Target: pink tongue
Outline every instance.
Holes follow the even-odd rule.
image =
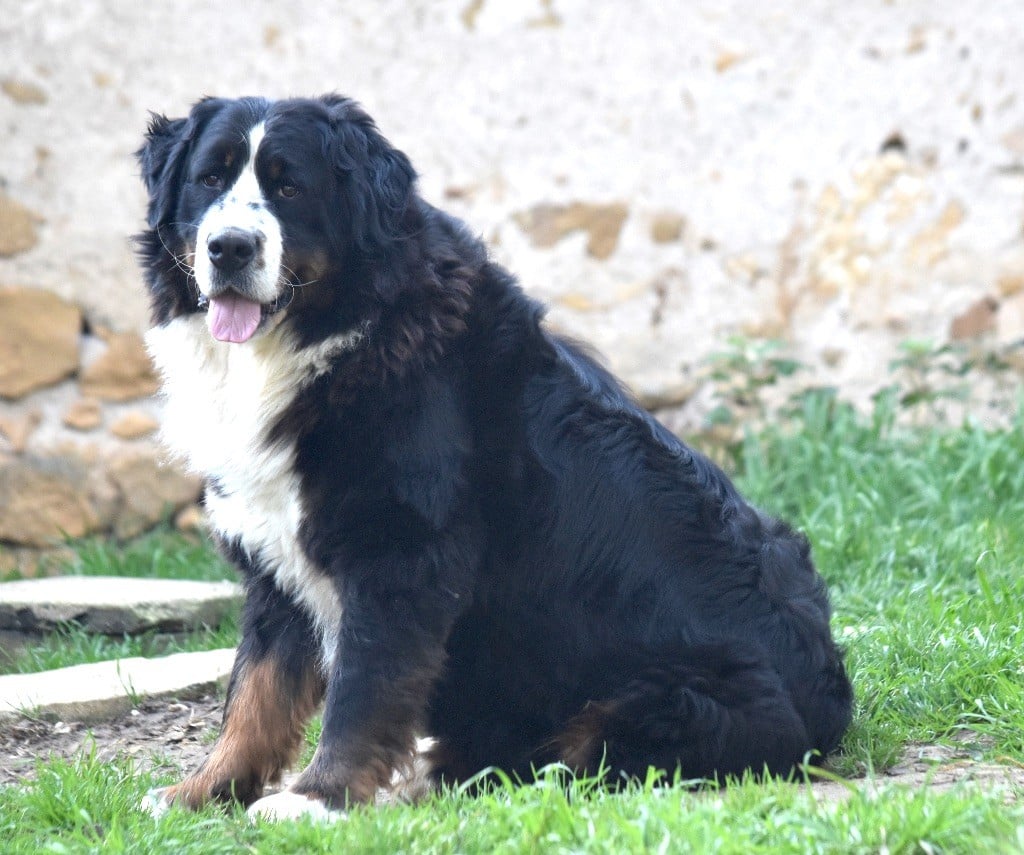
[[[221,297],[211,298],[209,309],[209,326],[214,337],[221,341],[239,343],[247,341],[255,333],[261,319],[261,307],[259,303],[246,299],[235,293],[229,293]]]

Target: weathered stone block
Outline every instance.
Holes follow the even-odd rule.
[[[241,590],[235,583],[122,577],[59,576],[0,583],[0,629],[36,633],[52,631],[62,624],[73,621],[89,631],[101,634],[135,634],[149,630],[175,632],[220,624],[229,610],[241,601]]]
[[[0,287],[0,397],[18,398],[43,387],[51,385],[72,374],[78,366],[80,333],[82,324],[81,312],[76,306],[49,292],[30,288]],[[0,212],[0,236],[4,231],[3,216]]]
[[[42,218],[31,210],[5,194],[0,193],[0,257],[11,257],[27,251],[35,247],[38,242],[37,224]]]
[[[80,383],[83,394],[110,401],[122,401],[149,396],[157,391],[159,383],[141,337],[133,332],[120,333],[108,333],[103,336],[107,345],[106,351],[81,371]]]
[[[87,497],[88,472],[82,461],[66,458],[42,459],[24,456],[0,461],[0,541],[28,546],[45,547],[69,538],[79,538],[97,529],[101,522]]]
[[[224,686],[236,655],[233,648],[175,655],[151,659],[138,657],[77,666],[33,674],[0,676],[0,721],[15,719],[26,713],[51,719],[88,722],[103,720],[130,709],[140,697],[194,697]]]

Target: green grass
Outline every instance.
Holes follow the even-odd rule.
[[[823,395],[808,396],[791,424],[748,437],[731,455],[736,481],[753,500],[805,530],[813,542],[816,562],[832,588],[835,632],[844,645],[857,694],[856,720],[831,768],[846,775],[881,775],[912,743],[949,743],[985,761],[1024,765],[1024,513],[1024,418],[1008,430],[899,428],[885,402],[867,419]],[[820,799],[802,785],[741,783],[724,790],[698,793],[676,786],[653,790],[643,786],[613,795],[580,781],[567,787],[554,773],[529,788],[501,787],[476,798],[446,792],[419,806],[354,811],[347,821],[327,828],[301,823],[251,826],[238,813],[174,811],[157,823],[134,807],[146,789],[167,779],[135,774],[127,761],[105,765],[86,755],[72,761],[41,762],[25,788],[0,788],[0,835],[8,852],[459,852],[1024,852],[1024,813],[1020,788],[966,783],[949,791],[857,782],[844,802]],[[78,555],[89,566],[160,566],[159,572],[222,572],[222,567],[171,542],[121,551],[94,544]]]
[[[175,809],[156,822],[136,807],[153,780],[148,774],[137,775],[130,762],[101,763],[87,753],[74,761],[40,763],[37,781],[23,791],[12,787],[0,790],[0,836],[9,855],[46,852],[147,853],[323,853],[460,852],[503,853],[643,853],[650,852],[787,853],[905,852],[994,853],[1019,851],[1024,844],[1021,810],[1004,805],[1005,793],[962,787],[945,792],[883,786],[877,792],[855,788],[843,802],[817,797],[803,785],[741,783],[722,791],[697,793],[678,787],[656,789],[642,784],[613,795],[582,781],[568,785],[555,773],[528,787],[501,786],[474,798],[446,791],[420,805],[355,810],[346,821],[323,827],[304,822],[251,825],[241,812],[210,808],[195,814]]]
[[[0,663],[0,674],[19,673],[30,673],[81,664],[140,656],[150,657],[182,652],[209,650],[236,646],[238,638],[238,610],[234,609],[217,628],[204,628],[187,633],[172,635],[148,632],[137,635],[105,636],[87,632],[77,625],[69,623],[44,636],[36,643],[28,647],[10,662]]]
[[[1024,761],[1024,625],[1019,606],[1024,597],[1024,422],[1020,418],[1009,431],[989,432],[979,427],[900,431],[882,405],[870,421],[825,397],[810,397],[805,403],[798,430],[748,439],[739,455],[740,484],[752,498],[810,533],[818,566],[830,583],[834,608],[833,630],[845,644],[858,698],[855,726],[846,740],[847,767],[885,768],[907,740],[941,740],[966,730],[984,737],[992,753]]]
[[[235,571],[217,555],[205,539],[181,534],[170,530],[163,530],[147,535],[122,546],[99,538],[75,545],[75,558],[65,567],[65,572],[78,575],[102,575],[183,579],[206,581],[233,580],[237,578]]]

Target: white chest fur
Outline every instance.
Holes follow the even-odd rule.
[[[183,316],[149,331],[145,342],[162,376],[166,404],[161,434],[169,449],[199,475],[216,479],[220,489],[208,493],[206,501],[211,527],[226,538],[240,538],[243,548],[307,611],[320,633],[326,662],[332,657],[341,615],[339,598],[327,576],[313,567],[297,540],[303,513],[299,479],[294,468],[295,447],[285,441],[269,447],[265,441],[267,431],[303,386],[327,369],[331,356],[358,344],[359,334],[339,335],[318,346],[296,351],[280,326],[241,345],[216,341],[208,332],[204,315]]]

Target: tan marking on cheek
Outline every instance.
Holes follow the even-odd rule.
[[[292,273],[295,279],[302,283],[315,284],[329,272],[330,264],[328,256],[320,251],[316,253],[300,257],[296,256],[287,256],[283,259],[282,268]]]

